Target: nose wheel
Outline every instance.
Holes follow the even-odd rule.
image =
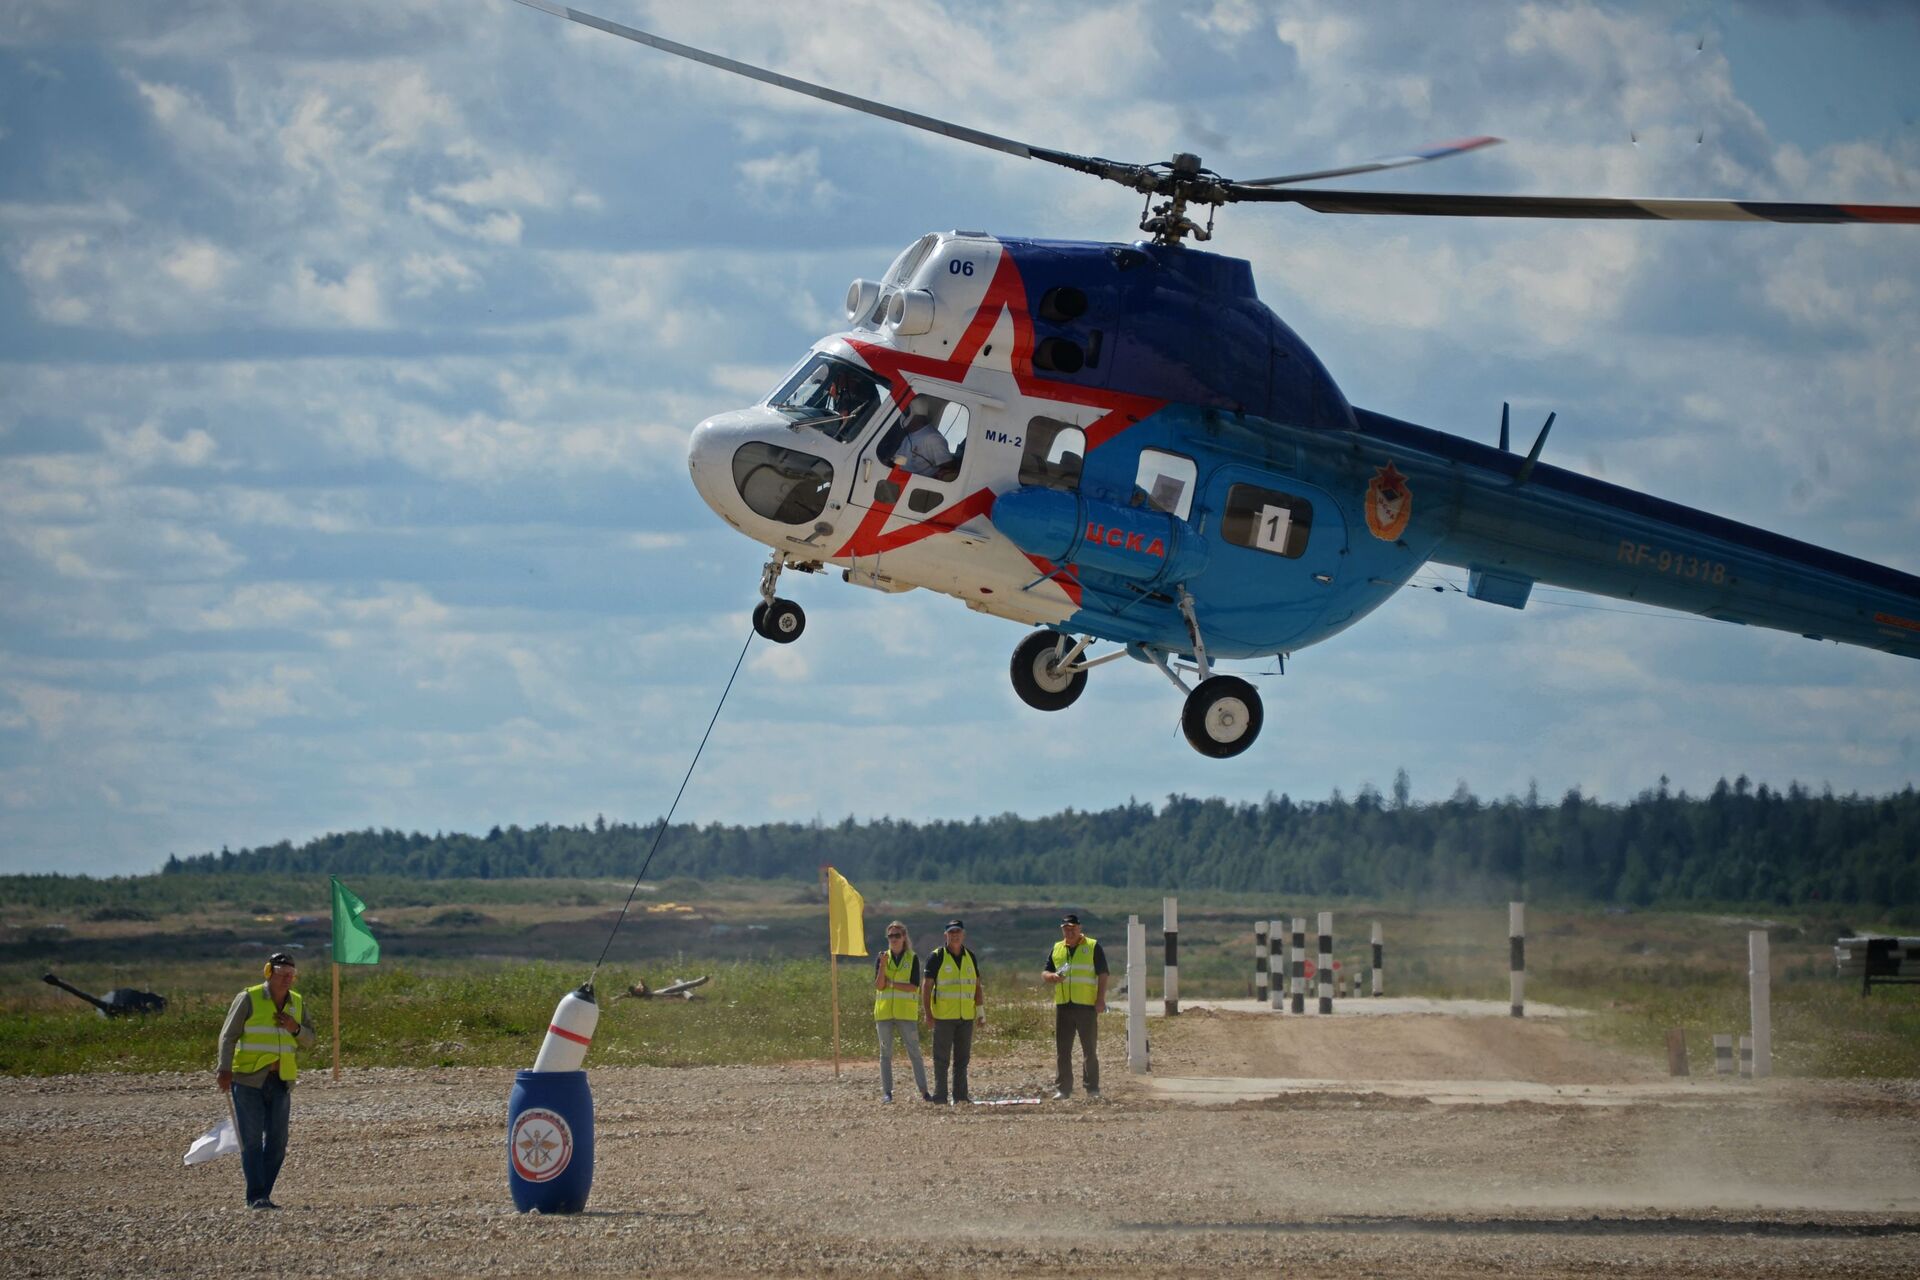
[[[1181,719],[1182,730],[1189,743],[1202,754],[1214,758],[1230,758],[1247,750],[1257,738],[1263,723],[1263,706],[1258,693],[1249,683],[1236,677],[1221,675],[1205,679],[1194,688],[1185,701]]]
[[[806,621],[804,611],[797,603],[780,597],[756,605],[753,612],[753,628],[760,636],[780,644],[788,644],[798,639],[804,631]]]

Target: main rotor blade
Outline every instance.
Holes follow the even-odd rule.
[[[548,0],[516,0],[523,5],[668,53],[746,78],[957,140],[1019,157],[1044,161],[1131,185],[1144,167],[1042,148],[807,82],[670,40]]]
[[[1225,190],[1228,202],[1292,202],[1321,213],[1461,217],[1480,217],[1818,223],[1920,223],[1920,206],[1708,200],[1408,193],[1313,189],[1281,190],[1230,183]]]
[[[1502,143],[1504,139],[1488,136],[1478,136],[1437,144],[1403,156],[1382,157],[1351,166],[1237,182],[1237,186],[1266,187],[1366,173],[1415,165]]]

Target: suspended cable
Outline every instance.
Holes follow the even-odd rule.
[[[667,813],[660,823],[647,856],[634,883],[585,984],[590,987],[607,955],[657,851],[733,685],[755,633],[750,630],[726,684]]]

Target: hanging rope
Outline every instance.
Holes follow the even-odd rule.
[[[585,985],[591,987],[627,914],[666,831],[728,696],[753,639],[754,632],[750,630],[723,691],[667,813],[660,823],[651,846],[619,915],[613,925],[603,949],[595,963]]]

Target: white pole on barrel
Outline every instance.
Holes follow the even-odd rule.
[[[1268,994],[1270,946],[1268,934],[1269,922],[1262,920],[1255,923],[1254,953],[1255,957],[1254,989],[1254,998],[1257,1003],[1265,1004]]]
[[[1137,916],[1129,916],[1127,928],[1128,1004],[1127,1017],[1127,1059],[1129,1072],[1142,1073],[1149,1071],[1146,1028],[1146,929]]]
[[[1525,960],[1524,951],[1525,929],[1524,921],[1525,907],[1523,903],[1511,902],[1509,912],[1510,952],[1510,1013],[1514,1018],[1524,1017]]]
[[[1287,987],[1286,978],[1286,936],[1284,919],[1269,921],[1270,965],[1270,1010],[1277,1012],[1284,1012]]]
[[[1770,1076],[1771,1048],[1770,993],[1770,947],[1768,934],[1763,930],[1749,931],[1749,970],[1752,1053],[1752,1075],[1757,1078]]]
[[[1332,945],[1333,913],[1321,911],[1318,915],[1318,1001],[1317,1012],[1324,1015],[1333,1013],[1333,988]]]
[[[1167,1016],[1176,1016],[1179,1011],[1178,1005],[1177,898],[1169,896],[1163,899],[1164,973],[1163,991],[1164,1011]]]

